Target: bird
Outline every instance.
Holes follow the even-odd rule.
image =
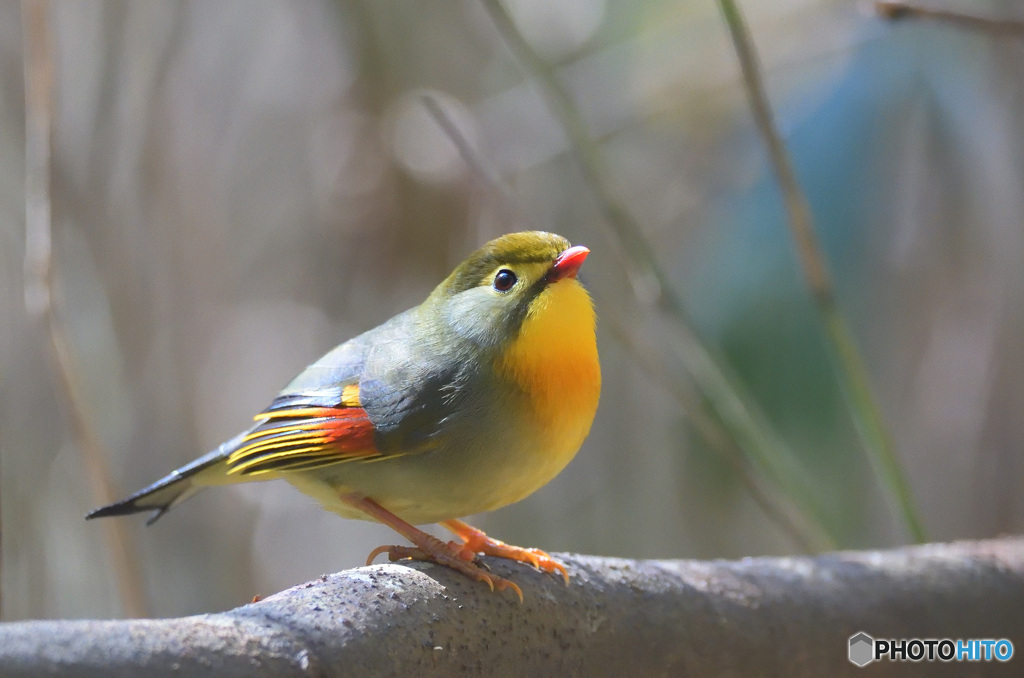
[[[408,558],[447,566],[497,590],[511,589],[523,600],[521,587],[489,571],[479,555],[516,560],[570,581],[566,567],[543,550],[509,545],[462,521],[467,516],[491,511],[524,499],[554,478],[574,457],[591,430],[600,397],[601,375],[595,335],[596,316],[592,298],[576,276],[591,250],[550,232],[529,231],[501,235],[472,253],[418,305],[341,344],[302,371],[254,418],[255,424],[216,449],[120,501],[92,510],[85,519],[153,512],[146,525],[206,487],[281,478],[343,518],[370,520],[389,526],[413,544],[381,546],[369,553],[367,565],[384,552],[392,562]],[[457,538],[446,542],[415,526],[439,522]]]

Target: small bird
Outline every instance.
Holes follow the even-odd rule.
[[[569,579],[565,567],[542,550],[508,545],[459,520],[464,516],[489,511],[519,501],[549,482],[572,460],[588,434],[597,409],[601,383],[592,300],[576,276],[590,250],[551,233],[534,231],[502,235],[470,255],[419,305],[334,348],[296,377],[255,419],[256,424],[213,451],[121,501],[90,511],[86,519],[153,511],[147,525],[206,486],[282,478],[342,517],[382,522],[408,539],[414,546],[381,546],[370,553],[367,564],[383,552],[393,561],[408,558],[443,564],[499,590],[512,589],[523,599],[519,586],[484,569],[477,554],[509,558]],[[447,543],[414,526],[438,522],[459,538]]]

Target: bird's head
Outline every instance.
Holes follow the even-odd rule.
[[[576,280],[577,272],[589,253],[585,246],[572,247],[566,238],[539,230],[504,235],[489,242],[473,253],[454,270],[452,274],[434,290],[427,305],[440,314],[457,334],[481,347],[498,348],[517,338],[525,320],[550,306],[552,321],[560,310],[571,314],[571,308],[560,309],[562,296],[572,297],[576,307],[583,298],[590,317],[587,329],[593,334],[593,318],[589,297]]]

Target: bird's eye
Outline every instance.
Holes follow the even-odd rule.
[[[495,276],[493,284],[493,288],[500,292],[506,292],[512,288],[517,281],[517,277],[510,269],[501,269]]]

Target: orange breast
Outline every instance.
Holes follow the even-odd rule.
[[[532,303],[517,338],[509,345],[497,366],[498,370],[527,393],[532,405],[534,424],[546,450],[539,451],[558,472],[574,456],[588,433],[596,411],[600,394],[601,378],[595,336],[595,314],[589,294],[575,279],[567,278],[551,285]]]

